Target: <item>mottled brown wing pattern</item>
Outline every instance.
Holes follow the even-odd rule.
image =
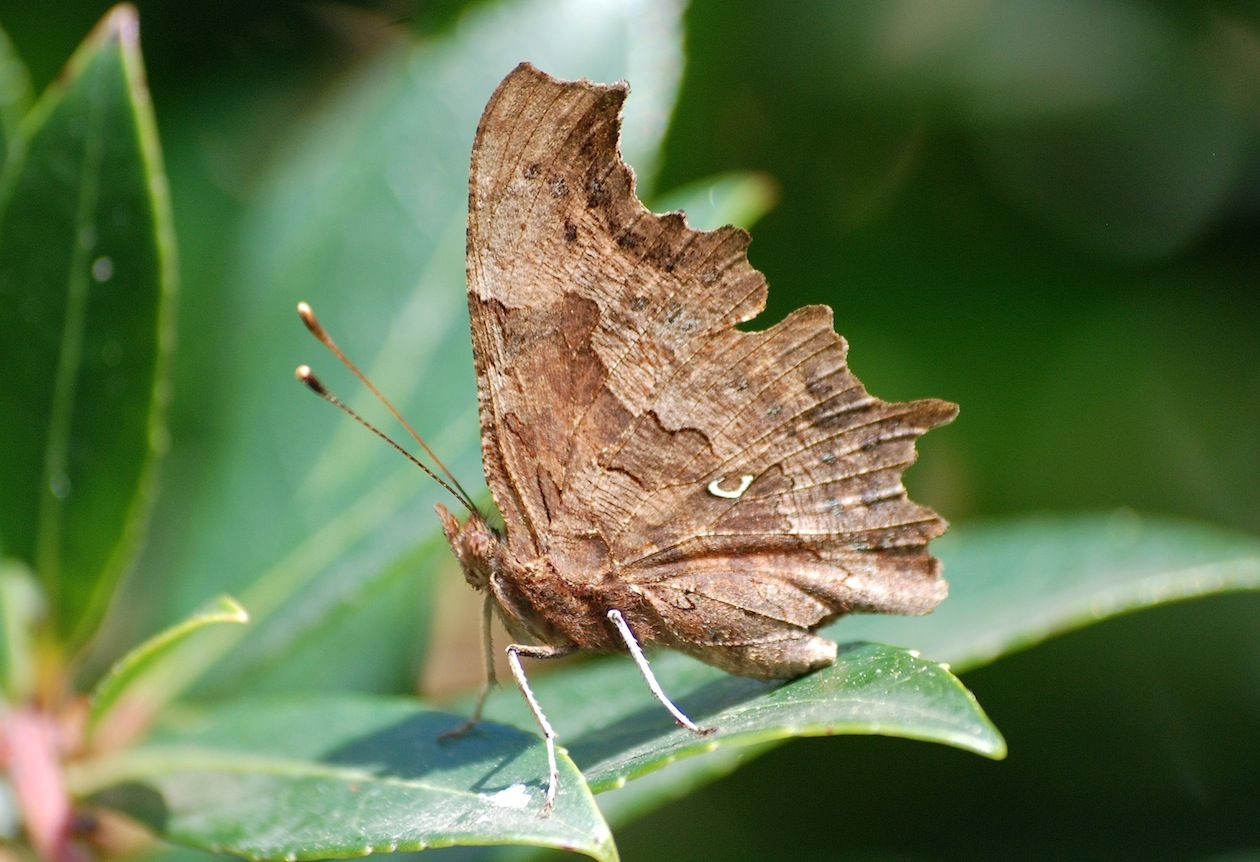
[[[659,624],[652,637],[735,672],[774,675],[800,656],[782,643],[849,611],[925,613],[942,601],[947,588],[925,544],[946,526],[932,511],[908,501],[900,475],[914,458],[915,437],[953,417],[955,406],[934,399],[895,405],[871,397],[845,366],[844,343],[832,330],[829,310],[809,307],[762,333],[733,332],[708,342],[679,373],[663,385],[654,407],[628,425],[619,441],[570,482],[573,499],[592,500],[618,579],[639,585]],[[721,493],[747,484],[734,499]],[[568,523],[556,520],[552,528],[561,535]]]
[[[468,252],[469,300],[483,420],[483,449],[487,478],[511,534],[528,531],[535,539],[550,528],[571,464],[584,464],[621,434],[694,340],[671,335],[685,312],[687,327],[716,331],[752,317],[764,304],[765,281],[743,258],[747,235],[731,227],[708,235],[688,231],[681,215],[653,216],[633,196],[633,175],[615,154],[625,87],[561,83],[527,66],[511,74],[492,98],[479,127],[472,158]],[[720,279],[737,290],[696,294],[693,285]],[[679,260],[682,245],[688,245],[686,262]]]
[[[511,555],[523,562],[544,555],[566,581],[589,586],[633,584],[659,619],[641,636],[680,645],[729,645],[737,628],[746,640],[783,638],[785,628],[808,629],[849,610],[925,613],[942,599],[946,588],[925,544],[946,526],[936,514],[907,500],[900,475],[914,459],[914,438],[955,416],[955,406],[935,400],[888,404],[869,395],[847,367],[845,347],[825,307],[803,308],[766,331],[735,330],[765,307],[766,282],[746,260],[747,233],[730,227],[707,233],[689,230],[680,214],[652,215],[634,197],[633,176],[616,151],[625,87],[562,83],[524,65],[501,84],[482,118],[473,152],[468,245],[469,294],[488,482],[507,523]],[[730,631],[692,631],[684,613],[699,602],[731,617]]]

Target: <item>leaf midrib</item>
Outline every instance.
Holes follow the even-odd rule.
[[[50,607],[57,608],[61,583],[61,555],[65,501],[74,488],[59,496],[52,486],[63,477],[69,483],[68,458],[75,403],[83,356],[83,343],[86,326],[89,282],[87,260],[92,249],[84,240],[98,202],[103,143],[102,128],[103,106],[99,97],[102,87],[97,83],[88,99],[83,139],[84,155],[80,172],[72,248],[65,288],[67,298],[53,391],[38,514],[35,568],[50,595]]]

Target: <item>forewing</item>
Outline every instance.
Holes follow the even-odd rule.
[[[560,82],[523,63],[504,80],[489,102],[478,128],[471,163],[467,261],[469,298],[487,480],[506,522],[513,555],[526,559],[553,548],[551,522],[581,504],[570,496],[573,474],[618,438],[701,339],[752,317],[763,308],[767,285],[744,257],[748,235],[734,227],[704,234],[688,230],[681,214],[652,216],[635,197],[633,174],[616,153],[621,111],[628,87]]]

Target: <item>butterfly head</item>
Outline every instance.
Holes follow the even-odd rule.
[[[506,541],[503,535],[492,528],[475,509],[463,524],[443,505],[436,503],[435,508],[447,539],[468,583],[476,590],[485,589],[493,575],[503,570]]]

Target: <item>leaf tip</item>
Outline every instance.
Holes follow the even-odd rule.
[[[250,622],[250,616],[248,610],[230,595],[222,594],[216,598],[215,603],[216,609],[221,616],[221,621],[227,622],[246,623]]]
[[[120,3],[112,8],[102,21],[102,31],[104,38],[115,40],[127,48],[135,48],[139,43],[139,14],[135,6],[130,3]]]

